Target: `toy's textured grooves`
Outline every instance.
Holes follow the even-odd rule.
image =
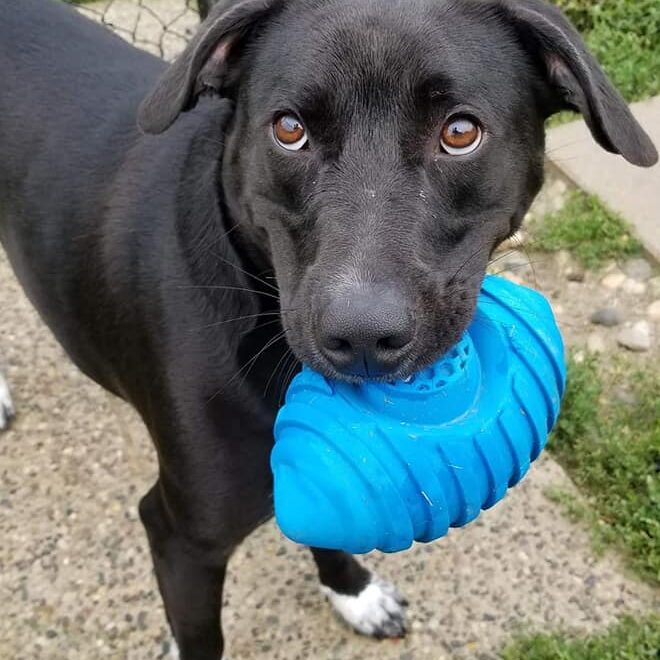
[[[524,475],[543,448],[557,417],[565,382],[564,346],[549,305],[541,294],[494,276],[485,279],[474,319],[461,341],[437,363],[404,382],[356,385],[329,380],[306,367],[293,381],[275,425],[276,444],[271,455],[276,519],[285,536],[305,545],[362,553],[377,549],[392,553],[409,547],[413,541],[430,541],[445,535],[450,527],[465,525],[501,499]]]

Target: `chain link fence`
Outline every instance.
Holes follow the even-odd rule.
[[[212,0],[98,0],[94,1],[64,0],[75,6],[83,14],[100,22],[134,45],[168,60],[173,59],[183,48],[194,32],[200,20],[199,9],[212,4]]]

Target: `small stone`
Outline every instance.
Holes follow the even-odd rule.
[[[623,284],[623,291],[628,294],[633,295],[644,295],[647,289],[647,285],[643,282],[631,278],[627,278]]]
[[[592,353],[598,354],[606,352],[606,344],[604,338],[598,333],[595,332],[590,334],[587,340],[587,346],[588,350]]]
[[[646,321],[639,321],[631,327],[623,329],[617,336],[617,342],[622,346],[632,351],[639,352],[644,352],[650,350],[651,346],[651,331],[650,324]]]
[[[617,308],[612,307],[600,308],[592,314],[590,318],[591,323],[608,327],[613,327],[623,323],[623,316]]]
[[[512,273],[508,271],[505,271],[499,274],[506,279],[513,283],[521,285],[525,283],[524,282],[523,279]]]
[[[647,313],[650,319],[654,321],[660,321],[660,299],[650,304],[647,310]]]
[[[573,258],[571,254],[568,250],[562,249],[556,253],[555,258],[556,263],[559,269],[563,272],[567,270],[571,266],[573,262]]]
[[[654,297],[660,296],[660,276],[652,277],[648,282],[648,286],[651,293]]]
[[[576,266],[574,266],[569,268],[566,272],[567,281],[580,283],[584,282],[585,278],[585,274],[584,270]]]
[[[602,273],[605,274],[605,275],[619,270],[618,265],[616,261],[611,260],[607,262],[606,262],[605,266],[602,269]]]
[[[605,277],[601,280],[601,284],[606,288],[611,290],[615,290],[621,287],[627,279],[625,275],[621,272],[615,271]]]
[[[626,405],[631,406],[635,406],[639,404],[638,398],[635,393],[628,389],[619,385],[612,390],[612,398],[617,401]]]
[[[644,258],[636,258],[627,261],[623,268],[623,270],[628,277],[640,281],[646,281],[650,279],[653,274],[652,266]]]

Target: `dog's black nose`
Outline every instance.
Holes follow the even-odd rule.
[[[406,354],[415,332],[415,322],[411,307],[402,293],[390,287],[363,285],[356,289],[343,291],[329,303],[322,314],[317,333],[318,343],[323,354],[339,372],[348,375],[367,377],[385,376],[395,371]]]

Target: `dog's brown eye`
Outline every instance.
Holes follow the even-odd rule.
[[[454,116],[447,121],[442,128],[441,137],[441,145],[443,150],[450,155],[465,155],[473,152],[480,146],[482,139],[482,130],[478,123],[470,117],[464,116]]]
[[[273,134],[277,143],[284,148],[291,151],[297,151],[303,148],[307,142],[307,136],[305,128],[300,119],[291,114],[283,114],[276,119],[273,125]]]

